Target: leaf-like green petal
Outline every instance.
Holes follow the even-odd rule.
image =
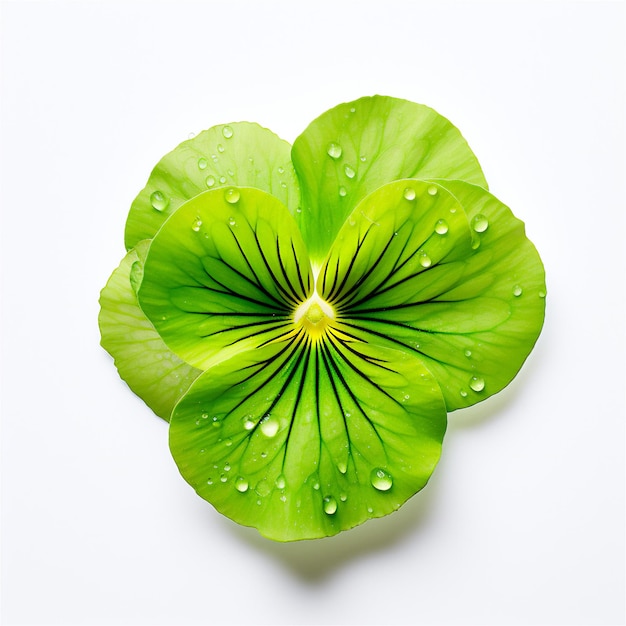
[[[291,145],[272,132],[254,123],[241,122],[215,126],[182,143],[161,159],[152,172],[144,189],[138,194],[131,207],[126,224],[125,241],[127,249],[132,248],[139,240],[152,238],[167,218],[184,202],[208,189],[237,185],[258,188],[274,195],[294,214],[299,204],[299,193],[296,178],[290,156]]]
[[[178,400],[200,373],[197,369],[182,361],[168,349],[139,306],[133,284],[138,285],[141,279],[145,254],[149,245],[149,241],[143,241],[126,255],[101,292],[99,322],[101,334],[101,344],[113,358],[120,375],[134,392],[159,416],[169,422],[172,409]]]
[[[180,207],[157,233],[149,249],[139,294],[139,301],[144,311],[168,346],[184,360],[201,369],[206,369],[218,361],[273,340],[294,328],[293,318],[297,306],[311,295],[313,286],[310,264],[303,241],[293,218],[283,204],[273,196],[257,189],[229,187],[200,194]]]
[[[348,215],[365,196],[386,183],[403,178],[446,178],[463,180],[487,187],[480,165],[459,130],[446,119],[426,106],[391,97],[373,96],[337,106],[317,118],[294,142],[292,157],[301,184],[302,212],[296,216],[313,261],[320,261],[329,249],[339,229]]]
[[[419,181],[401,181],[384,187],[367,197],[352,214],[342,229],[319,278],[324,296],[337,310],[340,318],[357,340],[411,349],[418,354],[440,384],[449,410],[471,405],[499,391],[511,381],[532,349],[543,324],[545,301],[545,279],[542,263],[532,243],[526,238],[523,223],[516,219],[508,208],[482,188],[460,181],[439,181],[437,185]],[[401,189],[404,184],[416,191],[415,214],[407,215]],[[429,191],[435,194],[429,201]]]
[[[287,541],[329,536],[376,517],[390,513],[426,484],[439,458],[446,424],[446,410],[438,385],[418,358],[405,352],[351,341],[337,325],[318,341],[311,341],[302,329],[260,349],[245,352],[215,366],[200,377],[176,407],[170,426],[170,448],[181,472],[197,493],[238,523],[256,527],[263,535],[276,540]]]

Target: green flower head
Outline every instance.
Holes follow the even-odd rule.
[[[546,290],[542,263],[523,226],[489,191],[478,162],[457,128],[430,108],[395,98],[374,96],[338,106],[317,118],[291,146],[269,131],[249,122],[216,126],[181,144],[159,162],[129,210],[125,238],[128,253],[102,292],[100,322],[103,346],[112,354],[121,375],[157,414],[170,422],[170,449],[184,478],[223,514],[276,540],[287,541],[328,536],[396,510],[427,483],[439,459],[449,411],[473,405],[504,388],[517,373],[535,343],[543,322]]]

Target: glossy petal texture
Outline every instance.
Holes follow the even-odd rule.
[[[439,184],[407,180],[384,186],[366,198],[355,210],[341,231],[320,274],[322,295],[338,310],[340,318],[356,339],[415,351],[439,382],[449,410],[471,405],[499,391],[511,381],[534,345],[543,324],[545,299],[544,269],[535,248],[525,236],[523,224],[513,216],[509,209],[482,188],[459,181],[443,181]],[[351,235],[352,230],[358,233],[358,241]]]
[[[397,179],[410,178],[443,178],[464,180],[488,188],[477,159],[457,128],[429,107],[404,100],[380,96],[374,96],[339,105],[318,117],[294,142],[292,157],[300,181],[302,197],[302,211],[297,218],[313,262],[321,261],[329,249],[337,233],[348,215],[365,196],[382,185]]]
[[[274,195],[294,213],[299,205],[299,192],[290,154],[291,146],[272,132],[254,123],[241,122],[215,126],[182,143],[161,159],[152,172],[145,187],[138,195],[131,207],[126,224],[125,239],[126,248],[131,249],[139,240],[152,238],[163,223],[180,205],[195,196],[209,189],[238,185],[258,188]]]
[[[126,255],[101,292],[99,322],[101,334],[101,344],[112,356],[120,375],[134,392],[159,416],[168,421],[175,404],[201,372],[197,369],[182,361],[168,349],[139,306],[133,285],[139,285],[143,271],[143,261],[150,242],[144,241]]]
[[[312,294],[313,282],[308,256],[295,222],[285,206],[273,196],[256,189],[232,187],[203,193],[183,205],[164,225],[154,239],[149,251],[139,295],[140,304],[168,346],[186,362],[203,369],[242,351],[258,347],[279,337],[292,326],[295,308]]]
[[[175,409],[170,428],[170,448],[184,478],[221,512],[240,523],[258,528],[268,538],[284,541],[330,536],[369,519],[390,513],[426,484],[439,458],[446,422],[445,406],[437,383],[417,358],[407,353],[355,342],[334,328],[320,341],[311,341],[302,329],[262,348],[237,355],[202,375]]]

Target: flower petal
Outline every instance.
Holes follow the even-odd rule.
[[[201,194],[181,206],[155,236],[147,257],[139,297],[142,308],[168,346],[185,361],[204,370],[216,362],[237,353],[276,339],[294,328],[293,317],[297,306],[312,294],[313,282],[309,260],[297,226],[285,206],[275,197],[256,189],[231,187]]]
[[[272,132],[254,123],[241,122],[215,126],[182,143],[162,158],[152,172],[145,187],[134,200],[127,219],[125,234],[126,248],[130,249],[141,239],[152,238],[163,223],[180,205],[202,192],[211,189],[236,185],[258,188],[274,195],[294,214],[299,204],[299,193],[295,174],[290,156],[291,145]]]
[[[145,255],[150,243],[145,240],[128,253],[111,276],[100,296],[99,326],[101,333],[101,344],[112,356],[121,377],[138,396],[159,416],[168,421],[172,410],[177,401],[201,372],[197,369],[182,361],[168,349],[139,306],[133,285],[140,281]]]
[[[317,262],[323,259],[346,217],[366,195],[386,183],[402,178],[446,178],[466,180],[487,187],[480,165],[459,130],[446,119],[426,106],[391,97],[375,96],[340,105],[323,114],[309,125],[293,144],[292,157],[300,182],[302,197],[302,212],[296,216],[313,261]]]
[[[366,198],[348,218],[320,273],[323,295],[338,311],[341,322],[356,340],[410,349],[417,354],[439,382],[449,410],[471,405],[501,390],[516,375],[537,339],[543,323],[545,290],[543,265],[534,247],[525,235],[523,223],[516,219],[509,209],[481,187],[458,181],[441,181],[436,185],[420,181],[401,181],[383,187]],[[404,184],[415,190],[414,213],[408,212],[401,194]]]
[[[390,513],[426,484],[439,458],[446,425],[446,410],[438,385],[418,358],[402,351],[355,342],[332,330],[321,340],[312,342],[303,330],[259,349],[241,353],[211,368],[200,377],[177,406],[170,426],[170,448],[184,478],[222,513],[241,524],[256,527],[265,536],[282,542],[333,535],[370,519]]]

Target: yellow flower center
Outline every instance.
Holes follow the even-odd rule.
[[[294,322],[297,327],[304,328],[308,335],[313,341],[317,341],[325,334],[326,330],[335,318],[335,314],[331,305],[316,294],[301,304],[296,310],[294,317]]]

